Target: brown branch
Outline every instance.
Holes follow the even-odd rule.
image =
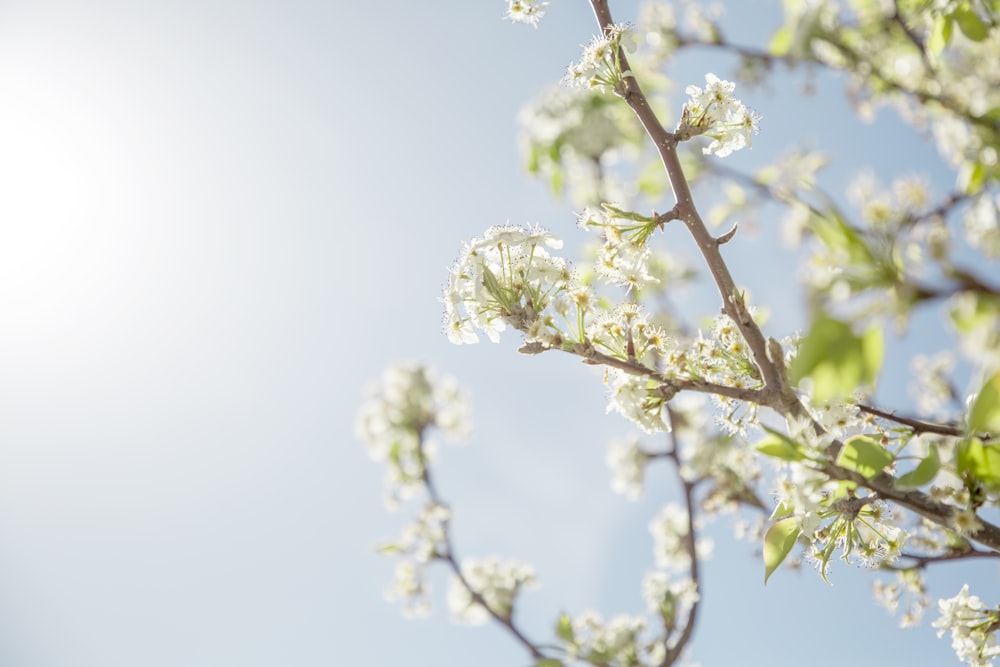
[[[583,358],[585,363],[592,365],[602,365],[618,369],[632,375],[643,376],[657,381],[672,395],[684,390],[717,395],[750,403],[761,403],[765,397],[765,390],[750,388],[729,386],[701,380],[686,378],[675,378],[650,368],[636,361],[623,360],[592,349],[577,354]]]
[[[711,234],[699,214],[677,153],[678,138],[662,126],[633,74],[624,77],[623,98],[636,115],[656,148],[666,171],[674,196],[679,217],[685,224],[696,243],[713,277],[723,301],[722,308],[740,330],[752,353],[753,360],[765,382],[766,400],[763,404],[775,404],[787,411],[797,411],[801,409],[796,398],[785,387],[777,363],[768,357],[766,339],[751,316],[721,254],[720,245]],[[613,24],[607,0],[590,0],[600,29],[607,35]],[[623,49],[618,49],[622,72],[630,71],[627,57]]]
[[[885,566],[889,569],[898,570],[917,568],[915,569],[924,569],[933,564],[966,559],[995,559],[1000,558],[1000,553],[989,551],[976,550],[967,542],[964,549],[954,550],[935,556],[924,556],[913,554],[901,553],[900,557],[912,562],[906,566],[897,566],[893,565]]]
[[[677,661],[693,634],[697,618],[701,598],[699,565],[696,547],[697,543],[695,529],[695,508],[693,494],[695,483],[685,479],[681,473],[681,462],[673,427],[669,434],[671,448],[666,455],[674,462],[677,475],[682,487],[687,517],[687,534],[685,538],[685,545],[690,561],[690,575],[698,596],[693,603],[680,636],[674,646],[667,650],[660,667],[669,667]],[[672,409],[668,405],[666,409],[671,426],[675,423]]]
[[[470,595],[473,601],[487,611],[492,618],[514,636],[516,640],[524,646],[535,660],[540,660],[547,657],[517,628],[513,621],[513,607],[509,616],[502,616],[490,606],[480,593],[473,589],[464,575],[456,558],[451,539],[450,529],[450,522],[445,522],[444,529],[444,537],[445,553],[437,555],[439,560],[446,562],[453,573]],[[426,488],[431,502],[442,507],[448,507],[439,495],[434,484],[424,452],[424,436],[422,430],[418,435],[418,445],[422,467],[421,478]]]
[[[621,94],[643,126],[659,154],[667,173],[676,202],[676,209],[697,244],[723,299],[723,310],[736,324],[751,350],[755,362],[765,383],[764,389],[741,392],[740,400],[753,400],[760,405],[769,407],[783,416],[799,417],[808,414],[784,378],[783,360],[769,358],[766,338],[750,316],[721,254],[719,245],[709,232],[697,211],[677,153],[678,138],[664,128],[651,108],[634,75],[624,76],[624,89]],[[895,479],[884,472],[870,480],[855,472],[827,462],[819,469],[833,479],[849,480],[941,525],[950,527],[956,509],[946,504],[937,502],[919,490],[903,491],[895,488]],[[995,551],[1000,551],[1000,528],[982,520],[983,528],[976,533],[973,539]],[[614,24],[606,0],[591,0],[591,5],[602,31],[607,35]],[[832,462],[844,443],[835,440],[827,450]],[[621,48],[618,53],[622,72],[630,72],[626,55]],[[812,419],[815,432],[821,436],[826,430]],[[672,387],[669,377],[664,385]]]
[[[863,412],[883,419],[892,421],[910,427],[917,433],[932,433],[942,435],[960,437],[966,433],[958,427],[948,425],[932,423],[897,415],[877,409],[877,408],[860,403],[855,405]]]

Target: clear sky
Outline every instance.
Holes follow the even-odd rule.
[[[456,349],[441,334],[438,295],[462,242],[494,224],[540,222],[578,247],[572,211],[523,174],[516,139],[516,113],[538,90],[557,79],[595,29],[585,1],[556,0],[538,30],[504,23],[501,0],[450,3],[187,0],[168,2],[8,0],[0,4],[0,664],[4,667],[169,667],[369,665],[512,666],[529,661],[498,629],[453,627],[443,607],[444,579],[437,580],[435,616],[409,622],[380,598],[394,563],[374,554],[374,544],[397,533],[407,515],[386,515],[380,503],[381,470],[366,459],[351,427],[365,385],[396,359],[428,359],[469,386],[478,430],[468,447],[442,451],[440,491],[454,504],[457,547],[462,555],[502,554],[535,564],[543,587],[524,596],[520,616],[532,637],[545,640],[559,611],[640,612],[639,580],[652,561],[646,524],[662,503],[676,496],[668,475],[655,471],[640,503],[612,495],[603,461],[606,442],[631,428],[605,411],[600,375],[567,357],[518,357],[515,340]],[[691,658],[703,665],[953,664],[954,655],[928,627],[904,632],[869,596],[872,574],[837,565],[830,588],[811,572],[778,572],[765,590],[752,544],[733,542],[720,524],[704,584],[704,608]],[[849,161],[830,175],[833,188],[857,165],[924,174],[947,189],[935,152],[883,111],[875,125],[858,125],[838,96],[844,83],[821,78],[819,96],[799,98],[800,79],[784,79],[747,100],[765,116],[753,153],[731,161],[745,168],[800,142],[820,146]],[[776,230],[763,225],[731,257],[738,280],[749,281],[762,304],[772,300],[779,335],[801,324],[793,282],[796,262],[773,247]],[[760,43],[776,22],[777,0],[728,1],[732,36]],[[732,71],[732,63],[704,54],[671,70],[681,86]],[[942,575],[931,595],[952,596],[964,578],[997,586],[995,566]],[[636,1],[611,3],[619,20],[635,19]],[[890,402],[906,401],[899,386],[885,394]],[[694,290],[681,300],[689,304],[712,292]]]

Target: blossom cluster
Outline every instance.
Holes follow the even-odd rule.
[[[873,595],[876,601],[886,608],[891,614],[899,611],[901,600],[906,602],[905,610],[900,616],[900,627],[912,627],[920,621],[929,604],[926,587],[920,572],[915,568],[897,570],[895,580],[889,583],[877,578],[873,584]]]
[[[606,458],[606,462],[612,472],[611,487],[614,492],[623,494],[631,500],[636,500],[642,493],[645,467],[652,456],[640,446],[639,437],[634,434],[626,438],[613,440],[608,447]]]
[[[450,509],[431,501],[417,519],[405,527],[401,536],[397,541],[385,543],[378,548],[382,554],[401,556],[395,567],[393,582],[385,588],[384,596],[389,603],[402,602],[403,613],[408,616],[425,616],[430,612],[429,586],[426,582],[425,569],[430,562],[448,555],[447,523],[450,518]]]
[[[968,210],[964,218],[965,239],[989,259],[1000,259],[1000,192],[982,194]]]
[[[465,245],[458,260],[451,270],[444,298],[446,325],[449,340],[455,344],[478,343],[477,329],[482,331],[494,342],[498,342],[500,333],[508,324],[528,334],[530,338],[548,342],[559,330],[551,319],[551,312],[543,319],[542,314],[552,305],[565,315],[573,304],[577,316],[581,317],[589,308],[589,298],[586,291],[575,287],[566,261],[547,252],[546,248],[559,249],[563,242],[541,229],[507,225],[491,227],[482,238],[476,238]]]
[[[604,91],[609,90],[622,95],[622,85],[624,77],[632,75],[630,71],[623,71],[620,56],[620,49],[628,51],[635,50],[635,41],[631,26],[627,24],[614,24],[606,29],[602,35],[594,36],[589,44],[584,49],[583,55],[580,61],[569,66],[565,80],[571,85]]]
[[[647,628],[647,620],[641,616],[618,615],[605,622],[600,615],[592,611],[586,611],[571,619],[565,616],[561,619],[558,629],[559,635],[567,644],[567,653],[569,658],[596,664],[615,666],[660,664],[666,655],[662,641],[643,641],[642,636]]]
[[[432,369],[418,363],[404,363],[389,368],[383,373],[382,383],[369,389],[369,399],[359,410],[355,424],[355,433],[364,443],[370,457],[377,462],[386,464],[385,483],[385,504],[390,509],[398,509],[400,499],[411,498],[423,488],[425,464],[435,451],[434,443],[427,438],[427,431],[434,427],[451,442],[461,442],[471,430],[467,398],[454,378],[440,375]]]
[[[650,271],[651,250],[647,240],[660,224],[655,218],[625,211],[606,203],[599,209],[587,207],[578,216],[578,224],[582,229],[598,230],[605,239],[596,264],[598,276],[610,284],[622,285],[630,290],[655,285],[660,282]]]
[[[676,392],[656,381],[643,376],[635,375],[616,369],[608,371],[608,399],[607,412],[617,412],[649,434],[669,432],[672,428],[666,408],[667,404]]]
[[[689,99],[684,105],[676,133],[683,137],[704,135],[714,139],[709,145],[703,148],[704,153],[725,157],[738,150],[751,147],[751,137],[759,131],[760,115],[749,109],[733,96],[735,83],[719,79],[716,75],[710,73],[706,75],[706,86],[703,88],[691,85],[685,89]]]
[[[501,618],[509,619],[513,611],[515,597],[522,588],[535,584],[535,573],[531,566],[515,561],[504,561],[495,556],[482,559],[464,559],[461,566],[461,578],[456,575],[452,578],[448,592],[448,608],[454,620],[471,625],[480,625],[489,621],[492,613]]]
[[[938,630],[939,637],[950,631],[952,639],[952,647],[958,657],[973,667],[992,667],[994,658],[1000,657],[1000,646],[997,641],[996,633],[1000,626],[1000,609],[987,609],[978,596],[970,595],[967,583],[954,598],[940,600],[938,604],[941,617],[932,623]]]
[[[545,8],[549,3],[536,0],[508,0],[508,8],[504,17],[514,22],[526,23],[536,27],[541,18],[544,16]]]
[[[626,186],[608,166],[635,152],[644,137],[641,127],[628,107],[594,89],[551,85],[521,110],[518,116],[521,148],[528,172],[544,179],[555,193],[565,193],[572,205],[583,206],[600,201],[623,199],[626,195]]]

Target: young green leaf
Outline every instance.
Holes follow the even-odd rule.
[[[862,435],[857,435],[845,441],[836,462],[839,466],[856,471],[867,479],[872,479],[895,459],[892,454],[870,437]]]
[[[560,660],[553,658],[542,658],[535,663],[534,667],[564,667],[564,663]]]
[[[896,480],[895,484],[896,488],[904,490],[914,489],[924,485],[932,481],[935,477],[940,468],[940,458],[937,445],[930,445],[928,455],[922,459],[915,469],[910,472],[903,475]]]
[[[984,383],[971,407],[968,420],[969,432],[973,434],[986,432],[991,433],[1000,432],[1000,372],[997,372]]]
[[[940,15],[935,18],[927,44],[928,51],[935,56],[939,56],[947,46],[950,41],[952,32],[952,20],[950,16]]]
[[[763,440],[754,446],[754,449],[768,456],[788,461],[800,461],[806,458],[802,446],[787,436],[779,432],[764,426],[768,434]]]
[[[881,366],[883,351],[882,332],[874,326],[861,336],[855,335],[849,325],[820,312],[815,318],[809,331],[803,340],[789,370],[791,380],[796,384],[806,377],[813,379],[813,398],[818,403],[851,395],[859,386],[873,383]]]
[[[787,517],[771,525],[764,537],[763,552],[765,567],[765,585],[771,575],[780,565],[790,553],[800,533],[795,517]]]
[[[954,19],[962,33],[969,39],[976,42],[980,42],[984,40],[988,37],[989,30],[979,16],[969,8],[959,7],[953,14]]]
[[[984,443],[977,438],[973,437],[959,442],[957,460],[959,474],[963,476],[967,475],[972,477],[994,491],[1000,490],[1000,445]]]
[[[794,36],[793,30],[788,27],[783,26],[776,31],[772,37],[769,47],[772,55],[777,56],[783,56],[789,53],[793,44]]]
[[[575,644],[575,637],[570,617],[563,612],[558,619],[556,631],[558,636],[565,641],[571,644]]]

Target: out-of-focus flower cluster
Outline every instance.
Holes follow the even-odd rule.
[[[619,615],[606,622],[595,612],[586,611],[573,618],[565,615],[559,621],[557,632],[570,658],[595,664],[619,667],[633,667],[662,664],[667,649],[675,648],[679,639],[678,628],[683,627],[699,597],[697,586],[688,574],[692,565],[688,542],[688,513],[678,505],[668,504],[650,524],[650,531],[654,538],[654,553],[657,569],[647,572],[642,581],[642,596],[650,612],[658,618],[663,631],[658,637],[648,637],[649,620],[641,616]],[[711,549],[711,542],[701,541],[696,548],[699,561],[707,558]]]
[[[594,205],[600,201],[620,199],[625,196],[625,186],[610,167],[636,151],[645,135],[630,109],[618,99],[604,95],[596,90],[557,85],[547,88],[523,108],[518,117],[521,149],[526,161],[527,171],[546,180],[554,194],[566,192],[570,202],[577,206]]]
[[[461,568],[462,578],[453,575],[448,592],[448,607],[453,620],[471,625],[480,625],[489,621],[491,617],[490,611],[504,619],[509,619],[513,611],[516,594],[524,587],[535,584],[535,576],[533,567],[512,560],[504,561],[496,556],[483,559],[464,559]]]
[[[905,602],[905,610],[900,616],[899,627],[911,627],[919,623],[930,603],[921,573],[915,568],[910,568],[897,571],[895,580],[888,583],[878,578],[873,584],[873,595],[876,601],[883,606],[891,613],[896,613],[900,608],[901,602]]]
[[[610,667],[634,667],[660,664],[665,656],[665,648],[662,641],[644,637],[648,626],[648,620],[641,616],[618,615],[605,622],[600,615],[592,611],[585,611],[573,618],[563,615],[557,627],[557,633],[564,643],[567,656],[572,660]]]
[[[359,410],[355,424],[355,434],[363,442],[370,457],[377,462],[386,464],[385,483],[385,501],[388,508],[397,510],[400,500],[412,497],[423,488],[425,464],[435,451],[435,445],[427,436],[428,429],[435,428],[451,442],[461,442],[471,430],[467,397],[453,377],[439,375],[435,370],[418,363],[403,363],[389,368],[384,372],[381,384],[368,388],[369,399]]]
[[[403,613],[408,616],[425,616],[430,612],[429,589],[425,575],[425,567],[434,560],[448,555],[448,541],[447,534],[450,509],[431,501],[425,506],[417,519],[406,526],[398,540],[380,545],[379,550],[383,554],[401,557],[396,565],[393,582],[385,589],[385,598],[389,603],[402,602]]]

